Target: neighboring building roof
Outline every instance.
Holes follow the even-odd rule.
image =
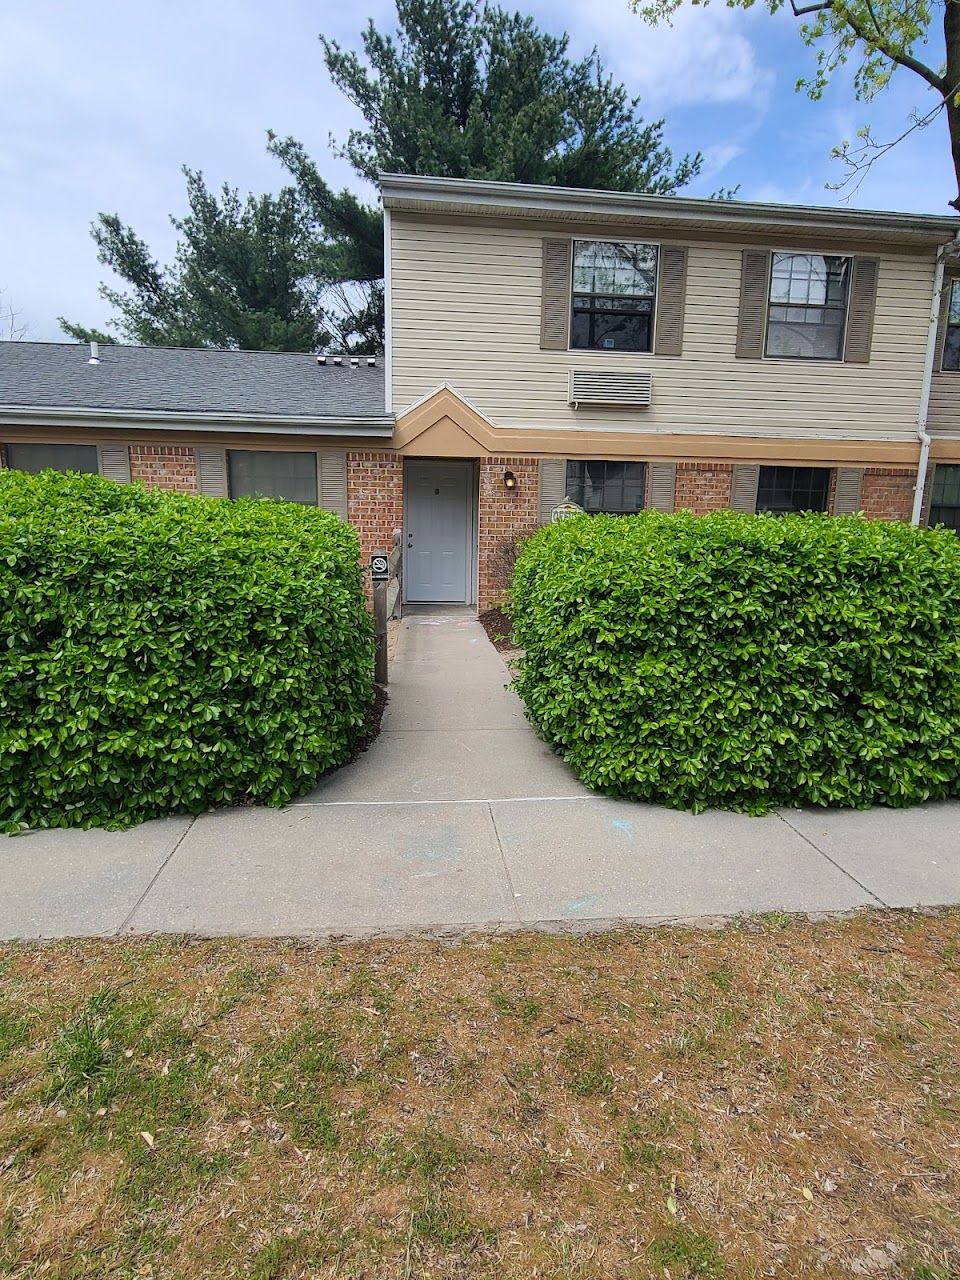
[[[380,356],[372,367],[363,356],[355,366],[346,355],[338,365],[330,355],[322,365],[314,354],[132,346],[100,344],[97,363],[92,363],[90,345],[70,343],[1,342],[0,347],[0,414],[21,417],[25,414],[103,420],[170,421],[201,426],[248,424],[274,430],[340,429],[340,434],[389,434],[393,418],[386,413],[384,367]]]
[[[902,241],[923,245],[940,245],[960,232],[960,217],[775,204],[615,192],[550,186],[382,173],[379,178],[385,209],[566,221],[635,222],[641,218],[656,222],[681,224],[690,228],[756,233],[778,231],[812,232],[843,235],[870,232],[885,242]]]

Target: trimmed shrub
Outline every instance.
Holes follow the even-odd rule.
[[[516,641],[525,651],[515,684],[532,720],[588,786],[603,792],[697,811],[711,805],[760,813],[775,805],[903,806],[960,793],[960,540],[952,533],[850,517],[645,514],[629,517],[577,517],[539,531],[526,545],[516,565],[510,608]]]
[[[372,627],[364,601],[356,533],[334,516],[317,509],[261,499],[222,500],[160,493],[91,476],[0,472],[0,821],[7,830],[39,826],[124,825],[150,817],[245,801],[280,805],[349,758],[364,728],[372,700]]]

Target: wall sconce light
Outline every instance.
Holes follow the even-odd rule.
[[[513,471],[508,470],[503,473],[503,480],[505,487],[509,492],[515,489],[517,485],[517,481]]]

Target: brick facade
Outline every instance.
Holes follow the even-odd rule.
[[[539,467],[536,459],[517,456],[495,456],[481,459],[479,465],[479,486],[478,609],[482,612],[501,600],[508,586],[516,542],[532,533],[538,525],[539,495]],[[512,491],[505,487],[503,478],[506,471],[512,471],[518,482]]]
[[[916,478],[916,470],[891,467],[867,467],[864,472],[861,499],[861,507],[866,517],[908,522],[911,518]]]
[[[691,463],[678,463],[676,477],[675,507],[676,511],[689,510],[699,515],[730,508],[733,473],[733,465],[724,463],[695,462]]]
[[[195,449],[183,446],[150,445],[133,445],[129,446],[131,480],[142,482],[146,487],[185,493],[197,493],[197,463]]]
[[[394,451],[352,451],[347,453],[347,519],[357,530],[360,538],[362,559],[365,564],[373,552],[392,549],[394,532],[403,528],[403,458]]]

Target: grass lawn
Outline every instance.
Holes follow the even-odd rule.
[[[875,1276],[938,1280],[960,1276],[960,912],[927,916],[893,912],[822,924],[771,918],[721,930],[663,929],[581,937],[536,935],[340,944],[160,940],[0,946],[0,1273],[20,1277],[517,1277],[648,1277]]]

